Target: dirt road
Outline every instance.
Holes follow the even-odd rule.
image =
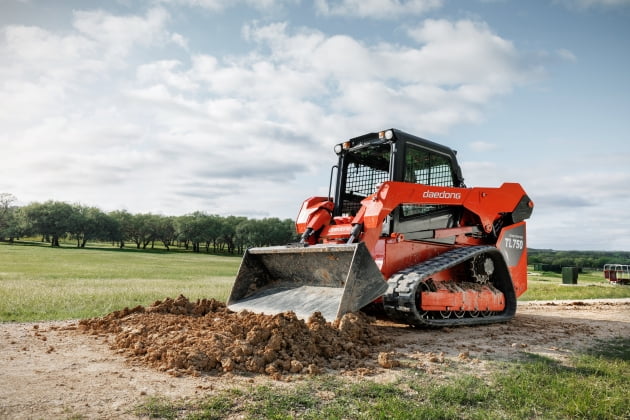
[[[568,357],[579,349],[596,345],[598,339],[630,336],[630,299],[565,302],[532,302],[519,304],[516,318],[509,323],[486,326],[420,330],[381,321],[368,325],[361,319],[350,319],[343,328],[316,321],[307,327],[296,325],[290,318],[282,321],[292,328],[295,348],[287,344],[288,336],[265,335],[253,324],[235,328],[223,323],[223,332],[212,331],[210,327],[221,315],[211,314],[204,324],[180,318],[175,323],[172,311],[153,310],[139,314],[120,314],[101,327],[75,321],[36,323],[0,323],[0,419],[13,419],[85,417],[135,419],[133,408],[152,397],[179,399],[197,399],[226,387],[281,380],[298,380],[307,375],[334,370],[346,375],[364,375],[373,380],[389,381],[396,377],[397,371],[389,362],[403,361],[405,365],[414,365],[437,377],[441,376],[444,359],[463,366],[462,372],[486,372],[489,362],[496,360],[518,360],[526,351],[560,359]],[[192,348],[200,343],[186,337],[193,337],[227,347],[238,344],[241,356],[229,355],[214,361],[192,357]],[[334,357],[325,357],[326,347],[321,347],[321,342],[343,347],[341,361],[331,364]],[[248,352],[261,355],[262,360],[246,364]],[[255,349],[256,340],[266,343],[267,356]],[[169,328],[153,331],[151,318]],[[188,342],[185,359],[181,357],[183,346]],[[159,316],[169,317],[169,322],[160,322]],[[152,347],[151,343],[162,343],[162,348]],[[349,337],[353,344],[340,344]],[[217,341],[222,337],[234,343]],[[270,324],[265,328],[273,330],[274,325]],[[142,342],[133,337],[145,337]],[[275,340],[282,344],[270,345]],[[191,317],[188,313],[178,317]],[[301,352],[299,356],[289,352]]]

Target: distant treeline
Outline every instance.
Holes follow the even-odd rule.
[[[13,241],[20,238],[38,237],[54,246],[59,246],[59,239],[75,240],[77,247],[84,247],[88,241],[101,241],[110,242],[122,248],[130,244],[138,248],[154,247],[155,243],[161,243],[168,251],[173,245],[194,251],[241,253],[248,247],[253,247],[285,244],[297,241],[293,220],[273,218],[255,219],[233,216],[222,216],[196,212],[181,216],[166,216],[147,213],[133,214],[120,210],[106,213],[97,208],[56,201],[34,203],[21,207],[11,205],[17,200],[12,194],[0,193],[0,241]],[[558,271],[567,266],[582,268],[602,269],[606,263],[630,264],[630,252],[582,251],[560,251],[537,249],[528,249],[528,263],[542,268],[546,271]]]
[[[16,199],[12,194],[0,193],[0,241],[12,242],[17,239],[31,237],[40,237],[52,246],[59,246],[59,239],[68,239],[76,241],[76,247],[84,247],[88,241],[99,241],[110,242],[121,248],[131,244],[138,248],[154,247],[155,243],[160,243],[168,250],[174,245],[197,252],[204,248],[206,252],[214,252],[243,253],[244,248],[284,244],[296,241],[294,222],[289,219],[281,220],[277,218],[251,219],[244,217],[211,215],[200,211],[181,216],[166,216],[147,213],[134,214],[121,210],[106,213],[95,207],[56,201],[49,201],[42,203],[33,203],[22,207],[12,206]]]
[[[598,269],[603,269],[605,264],[623,264],[630,265],[630,252],[622,251],[560,251],[536,249],[528,249],[528,263],[535,267],[539,267],[544,271],[553,271],[560,272],[563,267],[572,267]]]

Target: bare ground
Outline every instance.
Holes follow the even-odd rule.
[[[313,374],[334,372],[356,378],[368,377],[373,380],[390,381],[399,374],[397,363],[421,369],[437,378],[458,371],[483,375],[490,369],[490,362],[498,360],[518,360],[525,352],[563,359],[582,349],[596,345],[599,339],[630,336],[630,299],[592,301],[520,302],[516,317],[508,323],[485,326],[420,330],[384,321],[369,322],[365,317],[354,315],[333,325],[315,317],[306,324],[287,315],[268,317],[251,314],[233,314],[216,302],[208,301],[193,303],[181,299],[158,302],[150,307],[118,312],[93,320],[35,323],[0,323],[0,419],[67,418],[71,417],[136,419],[134,408],[153,397],[177,400],[197,400],[224,388],[271,382],[279,384],[299,380]]]

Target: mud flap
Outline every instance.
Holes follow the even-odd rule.
[[[248,249],[243,258],[227,304],[232,311],[248,310],[256,313],[275,314],[292,310],[300,319],[306,319],[319,310],[327,321],[332,321],[346,313],[357,311],[383,294],[387,288],[387,284],[363,242],[355,244],[319,245],[307,247],[294,247],[288,246],[257,248]]]

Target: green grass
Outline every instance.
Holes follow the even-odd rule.
[[[245,389],[233,389],[222,391],[199,401],[170,403],[165,400],[157,404],[164,416],[156,415],[156,402],[154,398],[138,408],[137,414],[163,418],[206,419],[236,418],[249,419],[366,419],[594,419],[626,419],[630,414],[630,401],[627,397],[627,379],[630,375],[630,338],[620,338],[607,342],[601,342],[590,351],[575,356],[565,364],[545,357],[531,355],[518,362],[492,364],[492,370],[485,378],[464,373],[437,378],[422,371],[408,369],[394,383],[378,383],[366,378],[356,383],[331,375],[316,377],[287,386],[283,384],[258,386]],[[176,418],[175,413],[187,413]]]
[[[534,300],[563,300],[586,299],[621,298],[630,298],[630,285],[619,285],[611,284],[603,277],[603,273],[599,271],[592,271],[579,274],[577,284],[562,284],[562,274],[546,272],[536,272],[528,276],[528,291],[518,299],[523,301]]]
[[[178,408],[175,404],[167,402],[155,397],[150,397],[143,405],[136,410],[136,414],[139,416],[144,416],[153,419],[176,419],[178,415]]]
[[[0,321],[31,321],[72,319],[99,316],[127,307],[150,304],[156,300],[183,294],[190,299],[205,298],[215,298],[224,301],[228,297],[241,257],[216,256],[203,253],[154,251],[110,248],[88,248],[84,249],[0,244]]]
[[[227,299],[240,262],[241,256],[221,256],[172,250],[138,250],[134,248],[120,249],[103,244],[90,244],[90,248],[78,249],[71,243],[65,243],[60,249],[33,242],[21,242],[11,245],[0,242],[0,321],[35,321],[73,319],[100,316],[125,307],[150,304],[156,300],[183,294],[190,299],[205,298]],[[520,300],[551,300],[630,297],[630,286],[609,285],[600,272],[580,274],[577,285],[562,285],[560,275],[553,273],[540,273],[529,277],[529,288]]]

